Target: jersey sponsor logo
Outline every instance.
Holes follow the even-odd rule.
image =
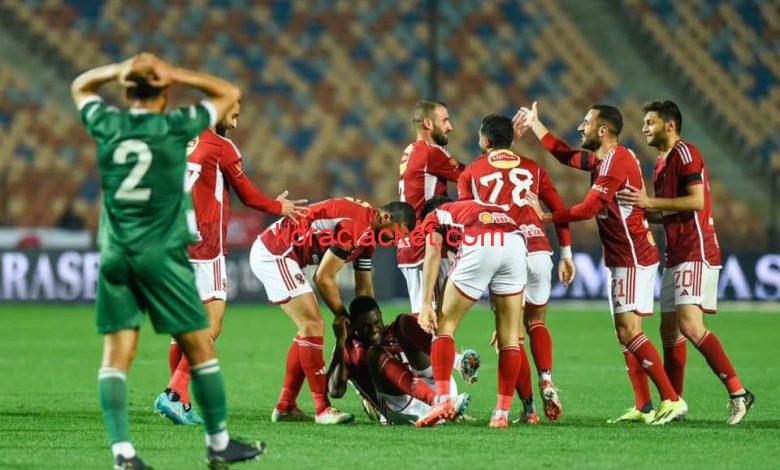
[[[199,143],[199,137],[197,136],[191,140],[187,143],[186,150],[186,156],[188,157],[194,152],[197,147]]]
[[[500,152],[498,153],[490,154],[487,159],[490,165],[496,168],[505,169],[514,168],[518,166],[521,162],[520,157],[511,153],[507,152]]]
[[[540,228],[535,225],[519,225],[520,231],[524,236],[526,238],[543,237],[547,234]]]
[[[493,215],[487,212],[483,212],[479,214],[479,218],[480,222],[487,224],[493,223],[494,220]]]
[[[653,234],[650,230],[646,234],[647,241],[653,246],[657,245],[656,244]]]
[[[481,212],[478,217],[481,222],[486,224],[499,223],[506,223],[515,224],[514,220],[509,216],[505,214],[493,212]]]

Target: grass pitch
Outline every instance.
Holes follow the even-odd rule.
[[[229,306],[223,335],[218,342],[219,357],[227,383],[231,434],[267,440],[270,451],[259,460],[237,468],[435,468],[604,467],[723,467],[762,468],[775,467],[780,446],[780,406],[776,396],[780,388],[780,373],[775,346],[780,325],[780,314],[769,312],[724,312],[706,319],[726,348],[744,382],[757,395],[757,404],[744,423],[734,428],[726,427],[726,392],[697,351],[690,344],[685,396],[690,408],[687,423],[655,427],[640,425],[607,425],[605,421],[632,404],[631,390],[606,310],[570,309],[553,305],[548,319],[554,342],[554,378],[565,408],[562,420],[533,427],[517,426],[504,431],[486,428],[495,401],[496,381],[496,354],[487,346],[493,318],[484,308],[472,311],[456,336],[457,345],[477,348],[484,358],[479,383],[466,389],[474,396],[470,412],[478,421],[419,430],[412,427],[379,426],[366,419],[357,396],[351,393],[333,404],[358,416],[355,424],[342,427],[318,427],[312,424],[270,423],[270,414],[280,389],[285,355],[295,327],[276,307]],[[4,306],[0,308],[0,331],[4,332],[0,348],[0,468],[110,468],[111,460],[97,399],[96,375],[102,342],[94,330],[91,306]],[[167,337],[156,335],[148,324],[142,331],[140,348],[128,381],[131,409],[131,431],[136,448],[146,461],[159,469],[203,468],[205,453],[201,429],[177,426],[151,413],[152,401],[168,381]],[[646,320],[646,330],[658,347],[658,317]],[[313,411],[306,385],[298,402],[305,411]],[[385,320],[391,320],[400,310],[386,309]],[[333,345],[331,336],[326,339],[326,352]]]

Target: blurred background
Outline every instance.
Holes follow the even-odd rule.
[[[642,103],[654,99],[674,99],[683,112],[683,137],[699,147],[710,169],[716,226],[725,256],[720,295],[729,300],[780,300],[780,237],[778,233],[780,148],[780,0],[539,0],[491,1],[400,0],[264,1],[2,0],[0,10],[0,301],[49,300],[92,300],[98,259],[93,245],[101,198],[93,143],[84,130],[69,96],[69,82],[81,71],[149,50],[176,64],[211,72],[239,84],[244,93],[239,128],[230,135],[242,152],[250,178],[269,195],[289,190],[292,196],[317,200],[349,194],[379,205],[397,197],[398,164],[403,149],[415,138],[408,114],[416,100],[425,96],[446,101],[455,126],[447,150],[465,164],[478,155],[477,132],[483,116],[493,113],[513,114],[518,107],[538,100],[541,117],[551,130],[575,145],[579,140],[576,128],[592,102],[619,106],[625,119],[622,140],[641,159],[645,176],[649,178],[656,154],[641,135]],[[246,249],[271,220],[234,202],[230,231],[230,300],[260,302],[267,300],[249,271]],[[604,275],[595,223],[573,225],[580,279],[569,290],[556,286],[555,297],[596,298],[605,296]],[[589,175],[561,166],[528,135],[516,144],[516,150],[544,164],[567,205],[581,201],[589,186]],[[405,297],[405,286],[395,265],[394,250],[381,250],[374,262],[379,297]],[[176,91],[173,105],[188,103],[197,97]],[[119,86],[104,87],[108,98],[120,102]]]

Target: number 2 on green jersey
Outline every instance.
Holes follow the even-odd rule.
[[[151,196],[151,188],[137,188],[138,185],[150,167],[152,160],[152,153],[149,147],[145,142],[135,139],[128,139],[120,143],[113,153],[113,160],[115,164],[122,165],[127,164],[127,159],[130,154],[137,154],[137,160],[131,171],[122,182],[116,192],[114,197],[118,200],[143,202],[149,200]]]

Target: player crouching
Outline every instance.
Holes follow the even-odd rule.
[[[337,336],[344,339],[336,344],[328,374],[329,395],[335,398],[343,397],[349,380],[361,397],[365,408],[370,417],[384,424],[411,424],[430,411],[434,404],[435,394],[430,358],[431,336],[420,328],[416,316],[409,314],[399,315],[394,321],[384,326],[380,307],[372,297],[362,296],[353,299],[349,309],[349,319],[341,318],[334,328],[341,329]],[[461,375],[466,383],[474,383],[479,365],[479,355],[474,350],[466,350],[453,366]],[[450,392],[457,417],[463,416],[470,402],[470,396],[466,393],[458,394],[456,382],[450,379]]]
[[[426,235],[426,249],[423,267],[423,300],[419,323],[423,329],[435,335],[430,349],[437,396],[435,406],[415,424],[419,427],[435,426],[440,420],[453,420],[457,414],[450,396],[451,365],[455,354],[454,334],[459,324],[472,305],[489,289],[494,299],[495,307],[497,340],[499,348],[498,371],[498,400],[489,427],[506,428],[509,424],[509,412],[525,351],[519,347],[518,338],[522,339],[523,294],[527,276],[525,240],[516,223],[498,206],[472,201],[448,202],[448,198],[440,197],[429,200],[424,209],[424,217],[421,229]],[[446,239],[448,250],[457,246],[457,256],[444,289],[443,300],[438,317],[432,306],[434,287],[441,259],[441,248]]]
[[[315,295],[301,268],[310,265],[319,265],[313,279],[318,292],[335,316],[334,325],[349,315],[341,300],[336,276],[348,262],[353,263],[355,275],[355,295],[373,296],[373,282],[371,270],[371,259],[377,242],[386,243],[388,234],[404,234],[415,227],[415,216],[411,206],[403,202],[391,202],[377,209],[362,201],[351,198],[337,198],[323,201],[309,206],[306,216],[294,221],[288,218],[280,220],[264,231],[255,242],[250,252],[250,265],[254,274],[262,283],[270,301],[280,306],[296,325],[298,329],[288,352],[281,395],[272,415],[272,421],[306,421],[311,420],[297,407],[296,399],[305,378],[308,382],[315,406],[317,424],[345,424],[354,420],[354,415],[336,410],[331,406],[327,394],[327,380],[323,355],[323,319]]]

